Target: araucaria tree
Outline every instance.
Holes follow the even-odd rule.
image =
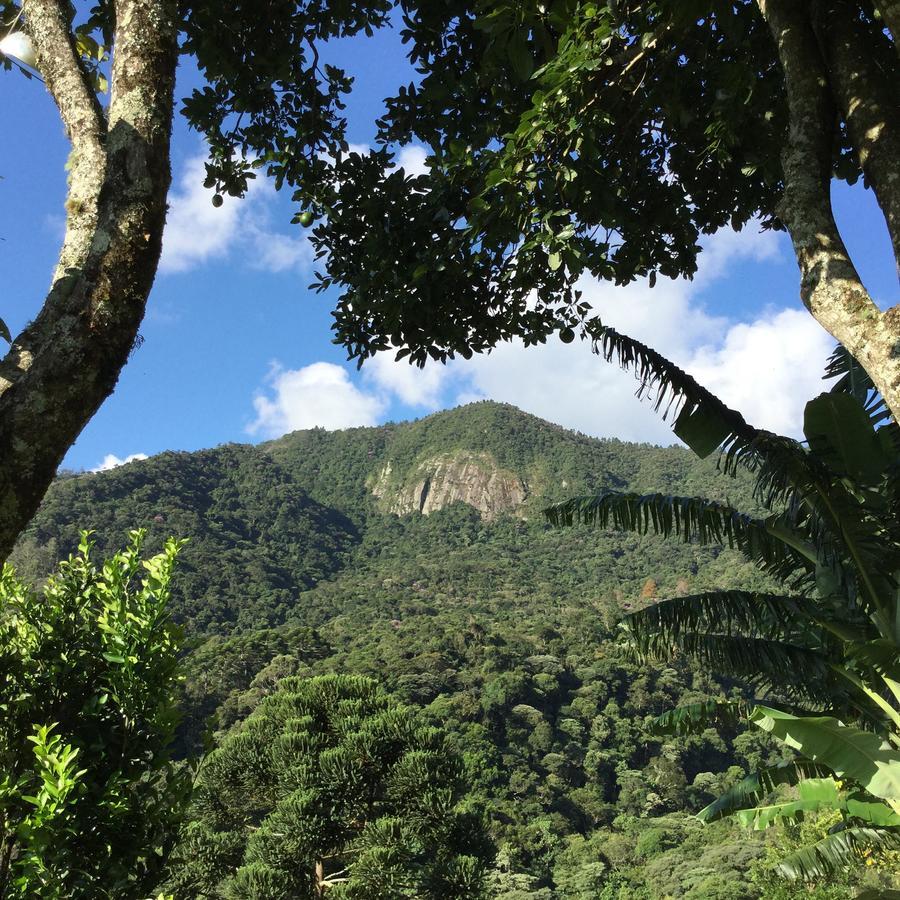
[[[418,723],[414,711],[389,699],[372,679],[356,676],[329,675],[309,679],[287,676],[238,731],[229,736],[205,761],[192,815],[173,858],[174,879],[165,887],[179,898],[246,898],[250,900],[329,897],[368,900],[407,898],[473,899],[484,895],[484,866],[494,856],[481,819],[463,802],[461,761],[448,749],[444,734]]]
[[[324,269],[319,286],[342,289],[335,312],[337,336],[354,358],[393,348],[413,362],[481,351],[518,334],[528,343],[599,327],[574,286],[584,272],[622,284],[639,277],[690,275],[695,270],[699,234],[753,220],[790,231],[802,276],[801,295],[810,312],[860,361],[895,417],[900,409],[900,309],[880,310],[866,291],[840,237],[830,206],[830,181],[866,178],[883,211],[896,257],[900,243],[900,110],[897,46],[900,11],[895,0],[604,0],[417,1],[357,0],[336,4],[283,0],[265,5],[161,0],[99,0],[85,21],[72,21],[70,3],[58,0],[0,0],[3,21],[25,28],[73,145],[66,235],[46,303],[0,363],[0,558],[32,515],[67,448],[111,390],[133,346],[158,261],[168,185],[174,72],[179,52],[192,57],[206,83],[185,100],[182,112],[209,143],[208,185],[239,196],[258,167],[294,192],[298,223],[320,218],[312,236]],[[371,31],[399,19],[418,78],[397,91],[378,124],[382,151],[366,156],[349,153],[341,110],[350,81],[342,71],[319,62],[322,41]],[[430,151],[430,173],[413,179],[392,167],[391,145],[421,141]],[[109,101],[104,107],[96,99],[105,46],[111,54]]]
[[[155,883],[185,807],[190,785],[188,770],[171,762],[169,751],[177,719],[174,703],[178,673],[179,629],[169,621],[166,610],[170,578],[179,544],[171,540],[160,555],[142,561],[140,533],[134,532],[129,546],[98,567],[90,558],[91,542],[85,534],[78,555],[64,562],[39,593],[18,580],[8,564],[0,571],[0,899],[13,900],[32,898],[144,898]]]

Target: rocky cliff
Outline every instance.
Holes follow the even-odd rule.
[[[398,475],[389,461],[383,468],[372,485],[372,494],[381,499],[386,510],[397,515],[419,512],[425,515],[459,501],[466,503],[478,510],[485,519],[490,520],[503,513],[513,511],[523,504],[528,494],[526,485],[516,473],[501,468],[490,453],[458,451],[431,457],[417,464],[405,476]]]

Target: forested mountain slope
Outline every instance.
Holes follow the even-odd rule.
[[[548,530],[539,512],[544,505],[573,494],[610,489],[727,497],[749,503],[748,483],[721,476],[713,461],[700,462],[686,451],[597,440],[568,431],[501,404],[481,402],[406,424],[328,432],[319,429],[297,432],[258,447],[230,445],[195,453],[166,453],[110,471],[59,479],[12,556],[20,572],[39,576],[74,548],[79,528],[92,528],[103,551],[121,543],[128,528],[147,528],[149,548],[156,549],[167,535],[190,538],[181,558],[175,614],[196,631],[224,633],[280,624],[298,617],[318,624],[338,612],[361,579],[377,589],[367,603],[392,618],[404,601],[422,593],[424,578],[432,590],[450,590],[463,603],[539,594],[556,604],[576,598],[630,603],[638,599],[647,579],[657,580],[647,595],[721,580],[728,570],[750,573],[735,556],[651,540]],[[376,578],[380,569],[391,569],[391,587]],[[408,515],[423,509],[429,516]]]
[[[543,505],[572,495],[608,489],[710,496],[751,508],[750,481],[728,478],[684,450],[594,439],[564,430],[505,405],[482,402],[408,423],[335,432],[301,431],[257,447],[229,445],[197,453],[166,453],[107,472],[60,478],[17,548],[12,561],[25,573],[38,577],[74,546],[79,528],[93,528],[102,550],[120,546],[128,528],[146,527],[151,550],[172,534],[189,539],[179,562],[173,612],[186,626],[193,650],[186,658],[179,754],[197,753],[210,714],[219,733],[238,726],[283,675],[346,672],[372,675],[450,734],[466,761],[468,778],[480,798],[501,853],[491,881],[497,898],[691,898],[695,900],[809,896],[771,885],[766,840],[793,840],[789,833],[763,838],[724,822],[704,829],[688,816],[745,772],[776,756],[758,732],[662,739],[651,732],[650,718],[679,703],[734,693],[740,687],[684,665],[641,667],[624,656],[614,636],[621,613],[659,597],[717,586],[761,586],[763,577],[733,551],[591,529],[551,529],[540,516]],[[819,887],[813,897],[848,897],[846,883]]]

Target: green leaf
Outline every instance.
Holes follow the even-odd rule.
[[[884,453],[873,426],[862,404],[852,394],[831,392],[822,394],[807,403],[804,414],[804,432],[812,453],[824,462],[838,475],[847,476],[866,483],[873,483],[886,468],[890,460]]]
[[[801,717],[765,706],[755,706],[749,720],[810,760],[827,766],[840,778],[852,779],[872,795],[887,801],[895,811],[900,812],[900,753],[887,742],[873,734],[854,727],[845,725],[831,716]]]
[[[874,800],[863,792],[856,792],[847,798],[845,805],[848,814],[853,817],[881,827],[900,827],[900,815],[884,803]]]
[[[709,700],[684,705],[668,711],[654,719],[652,725],[654,732],[661,735],[678,735],[699,733],[711,726],[715,726],[725,723],[732,724],[737,721],[745,720],[752,705],[742,701],[727,701]]]
[[[782,762],[774,766],[759,770],[743,779],[697,814],[697,818],[705,822],[711,822],[728,816],[739,810],[758,803],[765,796],[781,785],[795,785],[806,779],[823,778],[829,774],[826,768],[804,760],[795,759]]]
[[[705,458],[722,445],[732,432],[731,424],[723,417],[718,409],[708,404],[701,403],[692,408],[686,405],[679,414],[673,426],[674,433],[701,459]]]
[[[800,799],[763,807],[758,807],[735,811],[735,817],[742,826],[756,830],[764,830],[780,821],[795,822],[801,821],[807,812],[815,812],[822,808],[834,808],[840,805],[839,790],[834,780],[830,778],[817,778],[800,782],[798,787]]]
[[[515,74],[523,81],[527,81],[531,76],[534,70],[534,57],[530,45],[528,35],[528,28],[515,31],[512,35],[507,45],[507,54]]]
[[[11,343],[12,339],[10,332],[5,322],[0,318],[0,338],[4,339],[6,342]]]
[[[788,857],[779,864],[778,869],[786,878],[811,880],[826,877],[844,868],[850,863],[859,861],[864,850],[893,850],[900,849],[900,832],[870,828],[849,828],[830,835],[810,847],[804,848]]]

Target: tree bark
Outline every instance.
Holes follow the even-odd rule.
[[[170,175],[169,153],[177,47],[177,0],[118,0],[116,17],[109,110],[105,117],[76,55],[64,0],[24,0],[24,16],[36,51],[38,67],[57,106],[72,145],[66,233],[49,293],[37,318],[16,337],[8,354],[0,363],[0,560],[6,558],[17,536],[35,512],[68,448],[113,389],[134,345],[160,255]]]
[[[814,26],[828,71],[830,83],[861,168],[873,190],[884,215],[891,240],[896,264],[900,268],[900,66],[883,33],[861,18],[858,4],[843,0],[814,0]]]
[[[830,193],[838,107],[831,91],[827,68],[804,0],[756,0],[774,38],[785,79],[789,117],[787,141],[782,156],[785,190],[777,212],[790,235],[801,274],[801,298],[813,317],[861,363],[897,420],[900,415],[900,306],[881,312],[865,289],[842,240],[833,215]]]
[[[879,12],[886,27],[892,35],[895,45],[895,51],[900,55],[900,0],[879,0],[874,5]]]

